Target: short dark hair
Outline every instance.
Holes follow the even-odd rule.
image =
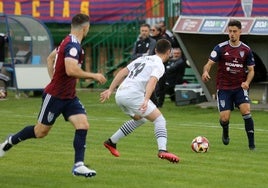
[[[89,17],[88,15],[79,13],[80,14],[76,14],[72,19],[71,25],[75,27],[83,25],[85,23],[89,23]]]
[[[156,44],[156,49],[157,53],[163,54],[167,52],[169,50],[171,50],[172,46],[171,48],[171,43],[166,39],[159,39]]]
[[[229,21],[228,26],[228,27],[231,26],[235,26],[239,28],[240,30],[242,27],[241,22],[239,20],[235,20],[233,19]]]

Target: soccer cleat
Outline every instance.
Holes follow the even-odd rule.
[[[222,135],[222,141],[224,145],[228,145],[230,140],[230,138],[228,137],[224,137],[224,135]]]
[[[6,151],[8,151],[13,145],[11,143],[11,136],[10,136],[1,144],[0,145],[0,157],[3,157],[5,155]]]
[[[229,127],[227,126],[228,127],[223,127],[222,136],[222,141],[224,145],[228,145],[230,140],[229,135]]]
[[[104,145],[111,153],[113,155],[116,157],[119,157],[120,155],[120,154],[116,148],[116,144],[112,143],[111,139],[109,139],[105,141],[104,144]]]
[[[251,145],[253,146],[249,146],[249,149],[253,151],[255,150],[255,145]]]
[[[174,154],[170,153],[169,152],[160,150],[158,154],[158,157],[162,159],[165,159],[169,161],[174,163],[178,163],[180,159],[179,158],[179,157]]]
[[[72,174],[75,176],[83,176],[87,178],[92,177],[96,175],[96,171],[88,168],[89,167],[85,166],[83,162],[79,162],[81,163],[74,165],[73,169],[72,170]]]

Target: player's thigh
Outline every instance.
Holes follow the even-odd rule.
[[[230,110],[231,112],[234,108],[234,101],[232,96],[232,92],[231,91],[223,90],[218,90],[217,93],[217,105],[219,112]]]
[[[119,106],[124,113],[132,117],[133,117],[136,115],[142,115],[139,113],[139,109],[144,99],[144,96],[136,95],[130,92],[122,91],[118,92],[117,92],[115,97],[117,105]]]
[[[68,104],[66,104],[62,113],[65,119],[66,120],[67,120],[77,129],[88,129],[89,127],[88,119],[87,118],[86,111],[84,107],[78,98],[76,97],[68,102]]]
[[[248,91],[241,88],[242,89],[237,90],[235,97],[235,104],[239,109],[242,115],[247,114],[251,113],[250,112],[250,99],[248,93]]]
[[[51,126],[54,124],[58,116],[61,114],[63,106],[64,106],[64,101],[61,100],[52,96],[49,94],[43,94],[42,101],[42,103],[38,117],[38,123],[40,123],[44,125]]]

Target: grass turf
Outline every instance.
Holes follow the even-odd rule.
[[[115,104],[113,97],[104,104],[99,103],[99,92],[79,91],[78,95],[85,106],[91,126],[87,138],[87,148],[85,162],[97,171],[97,176],[89,179],[71,176],[71,170],[74,156],[72,145],[74,130],[72,126],[64,121],[62,117],[58,119],[50,133],[46,138],[37,140],[33,139],[21,143],[10,150],[0,161],[0,188],[14,187],[18,188],[28,187],[62,187],[66,188],[79,187],[110,188],[163,187],[167,188],[182,187],[192,188],[223,187],[237,188],[258,187],[267,187],[268,162],[267,111],[252,111],[255,123],[256,151],[252,151],[248,149],[243,120],[237,109],[232,113],[230,129],[230,143],[227,147],[221,143],[221,129],[218,123],[218,111],[214,108],[202,109],[194,105],[182,106],[176,106],[167,99],[161,110],[166,118],[168,131],[168,150],[180,156],[181,160],[179,164],[173,164],[157,158],[157,149],[153,131],[153,124],[148,122],[127,137],[120,140],[117,147],[121,154],[119,158],[114,157],[103,147],[103,141],[110,136],[128,119]],[[41,99],[30,97],[17,99],[10,93],[9,100],[0,101],[0,139],[4,140],[7,135],[21,130],[24,126],[35,123],[39,110]],[[205,135],[210,140],[210,149],[208,153],[200,154],[191,151],[190,144],[193,138],[199,135]]]

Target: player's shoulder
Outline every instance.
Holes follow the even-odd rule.
[[[250,47],[246,44],[243,42],[241,42],[241,47],[245,48],[249,50],[250,50]]]
[[[229,42],[227,41],[225,41],[218,44],[218,45],[220,48],[225,46],[229,45]]]
[[[67,46],[65,45],[70,45],[79,47],[80,45],[79,41],[78,40],[75,36],[71,35],[67,35],[64,39],[61,44]]]

